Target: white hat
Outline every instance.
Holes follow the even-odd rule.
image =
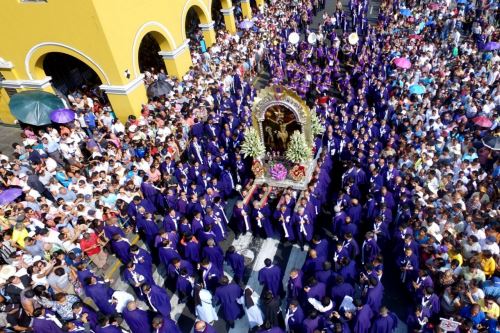
[[[129,131],[131,132],[135,132],[137,128],[137,126],[136,125],[132,125],[129,127]]]
[[[8,279],[16,273],[16,269],[14,266],[10,265],[3,265],[0,269],[0,285],[3,284],[5,284],[7,280]]]

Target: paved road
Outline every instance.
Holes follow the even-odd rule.
[[[21,131],[18,126],[10,125],[0,124],[0,151],[4,154],[10,157],[13,151],[12,143],[16,142],[20,142],[20,135]]]

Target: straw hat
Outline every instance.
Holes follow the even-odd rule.
[[[0,269],[0,285],[2,285],[6,283],[7,279],[8,279],[16,273],[16,269],[14,266],[10,265],[3,265]]]

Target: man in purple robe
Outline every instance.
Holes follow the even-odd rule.
[[[130,261],[130,242],[124,237],[119,233],[117,233],[112,236],[111,243],[111,247],[114,253],[122,263],[126,263]]]
[[[380,249],[376,242],[374,238],[375,237],[374,233],[370,231],[366,233],[365,237],[365,241],[363,243],[361,251],[362,259],[361,257],[361,262],[364,266],[365,263],[371,263],[380,252]]]
[[[292,269],[290,273],[289,278],[287,284],[287,298],[288,300],[299,299],[301,298],[303,291],[303,285],[302,278],[303,272],[298,269]]]
[[[217,333],[217,332],[213,326],[207,323],[202,320],[199,320],[195,323],[194,328],[194,332],[197,333]]]
[[[244,258],[241,254],[237,253],[234,246],[230,246],[226,252],[225,260],[230,267],[232,268],[233,272],[233,277],[234,281],[238,284],[242,281],[245,268]]]
[[[232,219],[235,229],[236,236],[236,240],[240,234],[244,233],[251,232],[251,226],[250,219],[248,211],[248,207],[245,205],[243,201],[238,201],[234,208]]]
[[[381,282],[376,277],[370,276],[369,279],[369,283],[368,290],[366,296],[366,304],[369,305],[374,313],[378,313],[380,309],[382,303],[383,293],[383,287]]]
[[[131,285],[135,293],[138,298],[143,299],[144,296],[142,290],[142,285],[146,283],[149,284],[155,284],[152,274],[152,272],[148,272],[141,266],[135,264],[131,261],[132,262],[127,263],[126,268],[124,271],[123,276],[124,281],[125,281]]]
[[[265,290],[270,290],[274,296],[280,296],[282,291],[282,274],[281,269],[277,266],[273,265],[272,260],[267,257],[264,262],[265,266],[259,271],[258,275],[258,279],[259,283],[263,285]]]
[[[150,253],[149,253],[145,250],[134,244],[135,245],[131,245],[130,249],[130,253],[131,261],[135,264],[139,266],[145,270],[143,271],[152,272],[153,268],[152,263],[152,258]]]
[[[149,332],[152,330],[151,321],[153,317],[153,313],[149,311],[142,310],[137,307],[137,303],[134,301],[130,301],[125,308],[122,313],[123,318],[129,327],[132,333],[140,333]]]
[[[221,305],[223,316],[229,328],[234,328],[234,322],[238,319],[243,316],[243,309],[241,305],[236,301],[241,297],[243,293],[243,289],[238,285],[234,283],[229,283],[229,279],[224,275],[219,281],[220,285],[216,290],[214,296],[216,301],[220,303]]]
[[[98,281],[95,277],[90,277],[85,280],[87,286],[86,291],[87,296],[92,299],[99,309],[104,315],[111,315],[116,313],[116,309],[114,305],[110,301],[114,292],[114,290],[108,286],[106,282],[102,281]]]
[[[285,315],[285,325],[287,329],[287,332],[303,332],[304,327],[303,325],[304,317],[304,313],[297,300],[295,299],[290,302],[287,311]]]
[[[202,275],[203,285],[204,283],[205,288],[213,292],[217,286],[219,279],[222,277],[223,273],[217,269],[217,267],[210,262],[207,258],[206,258],[201,261],[200,266],[201,271]]]
[[[331,288],[331,292],[330,295],[335,304],[339,304],[340,305],[345,297],[346,296],[348,296],[353,297],[355,291],[352,285],[346,282],[345,282],[344,278],[340,275],[338,275],[335,279],[335,285]]]
[[[161,316],[156,316],[158,317],[153,318],[152,324],[153,330],[150,332],[155,333],[181,333],[181,331],[178,327],[177,325],[172,319]]]
[[[202,250],[202,258],[206,258],[214,265],[215,265],[218,270],[218,271],[222,272],[223,270],[224,254],[222,249],[217,245],[216,244],[213,238],[211,238],[207,240],[207,246],[205,246]]]
[[[193,264],[195,264],[199,263],[200,259],[200,246],[198,242],[194,239],[192,234],[190,233],[186,235],[184,235],[184,241],[185,245],[184,250],[184,258],[189,261]]]
[[[53,312],[49,310],[43,308],[39,308],[33,311],[33,317],[32,327],[33,331],[37,333],[64,333],[64,331],[59,327],[61,324],[59,320]]]
[[[98,316],[96,312],[91,308],[87,305],[81,302],[75,302],[72,306],[73,318],[77,321],[82,321],[82,317],[86,315],[86,320],[89,324],[91,329],[95,330],[98,323]]]
[[[370,306],[366,304],[365,306],[358,298],[353,302],[357,309],[354,328],[353,333],[369,333],[371,325],[371,320],[374,314]]]
[[[115,316],[108,317],[103,317],[99,320],[99,324],[96,330],[96,333],[123,333],[122,329],[119,324],[116,316]]]
[[[305,213],[305,209],[303,206],[299,206],[297,212],[293,215],[292,220],[292,224],[294,228],[295,233],[295,237],[298,241],[303,250],[306,240],[308,243],[312,238],[313,234],[313,230],[312,221],[309,216]]]
[[[279,228],[280,233],[283,234],[284,238],[288,241],[294,241],[295,239],[293,229],[291,222],[291,218],[290,209],[284,203],[274,212],[273,216]]]
[[[379,316],[375,320],[371,328],[370,333],[391,333],[395,330],[398,325],[398,321],[396,316],[388,311],[387,307],[383,306],[380,310]]]
[[[155,285],[144,284],[142,287],[142,290],[145,296],[145,301],[153,312],[157,313],[165,318],[170,318],[171,306],[169,297],[165,289],[162,288]]]

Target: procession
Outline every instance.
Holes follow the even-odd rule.
[[[95,85],[85,84],[65,95],[63,104],[55,95],[46,123],[40,124],[41,114],[23,101],[23,93],[11,96],[11,111],[20,125],[10,153],[0,151],[0,332],[174,333],[257,332],[284,333],[499,332],[500,148],[500,64],[497,1],[351,0],[269,0],[258,6],[251,0],[251,17],[236,10],[237,34],[223,29],[227,21],[216,21],[216,43],[206,48],[203,26],[187,33],[193,66],[180,78],[150,66],[141,74],[150,100],[136,107],[140,112],[123,119]]]

